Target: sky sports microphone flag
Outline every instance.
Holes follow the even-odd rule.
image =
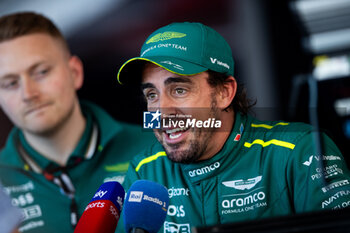
[[[90,202],[87,206],[80,219],[75,229],[74,233],[114,233],[122,210],[124,199],[125,193],[124,189],[121,184],[115,181],[111,181],[102,184],[99,188]]]
[[[133,183],[128,192],[126,197],[125,202],[123,213],[124,226],[127,233],[134,232],[143,232],[154,233],[158,232],[165,220],[167,213],[168,206],[169,202],[169,198],[167,189],[162,185],[152,181],[144,180],[138,180]]]

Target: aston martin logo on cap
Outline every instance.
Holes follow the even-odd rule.
[[[175,38],[181,38],[186,36],[186,34],[177,32],[167,31],[166,32],[160,33],[157,34],[150,38],[146,43],[147,44],[156,42],[163,41]]]

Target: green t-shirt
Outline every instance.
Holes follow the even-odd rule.
[[[322,133],[324,146],[322,155],[315,154],[313,139],[313,132],[311,126],[300,123],[270,122],[259,121],[251,117],[237,114],[232,132],[220,152],[208,160],[190,164],[173,163],[167,157],[161,144],[156,144],[131,161],[124,186],[127,190],[136,179],[145,179],[155,181],[167,187],[170,200],[167,216],[164,224],[160,232],[191,232],[191,227],[207,226],[228,223],[327,209],[335,209],[345,207],[350,204],[350,173],[346,166],[341,153],[329,137]],[[323,183],[320,161],[324,162],[323,170],[328,184]],[[118,231],[122,232],[122,224],[118,224]]]
[[[149,144],[154,143],[155,139],[151,132],[146,132],[139,126],[118,122],[113,119],[103,110],[92,103],[82,102],[81,104],[83,113],[87,120],[87,126],[76,148],[70,156],[65,170],[74,186],[75,191],[74,198],[77,204],[77,212],[80,217],[98,188],[103,182],[113,180],[123,183],[130,159]],[[33,161],[44,170],[48,169],[52,175],[57,176],[63,173],[57,164],[46,159],[33,149],[25,140],[19,128],[14,128],[9,135],[6,145],[0,153],[0,181],[3,185],[5,192],[11,196],[13,204],[23,209],[24,220],[18,229],[23,232],[34,233],[68,233],[74,231],[71,222],[71,207],[72,201],[70,196],[63,193],[60,187],[47,179],[39,172],[34,171],[23,159],[19,152],[19,148],[23,148]],[[94,145],[93,135],[97,135]],[[95,124],[97,131],[93,130]]]

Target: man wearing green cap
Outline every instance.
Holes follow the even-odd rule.
[[[192,227],[205,226],[300,213],[325,209],[336,209],[346,207],[350,199],[350,173],[339,150],[330,138],[322,133],[323,147],[322,153],[317,152],[313,138],[313,131],[311,126],[302,123],[274,122],[260,121],[248,115],[250,104],[233,76],[233,68],[234,64],[230,48],[225,39],[212,29],[202,24],[185,22],[171,24],[154,31],[144,43],[139,57],[127,61],[118,72],[118,80],[123,83],[139,78],[148,107],[155,118],[161,115],[160,124],[154,131],[159,143],[152,146],[132,161],[128,171],[125,186],[126,190],[137,178],[151,180],[167,186],[170,200],[166,219],[161,232],[190,232]]]

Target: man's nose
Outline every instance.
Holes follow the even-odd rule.
[[[29,77],[25,76],[27,77],[23,77],[21,81],[21,91],[22,99],[25,100],[30,100],[36,97],[38,94],[39,93],[37,83]]]
[[[159,100],[159,107],[162,113],[165,114],[174,114],[176,113],[175,108],[176,110],[176,103],[170,97],[166,95],[162,95]]]

